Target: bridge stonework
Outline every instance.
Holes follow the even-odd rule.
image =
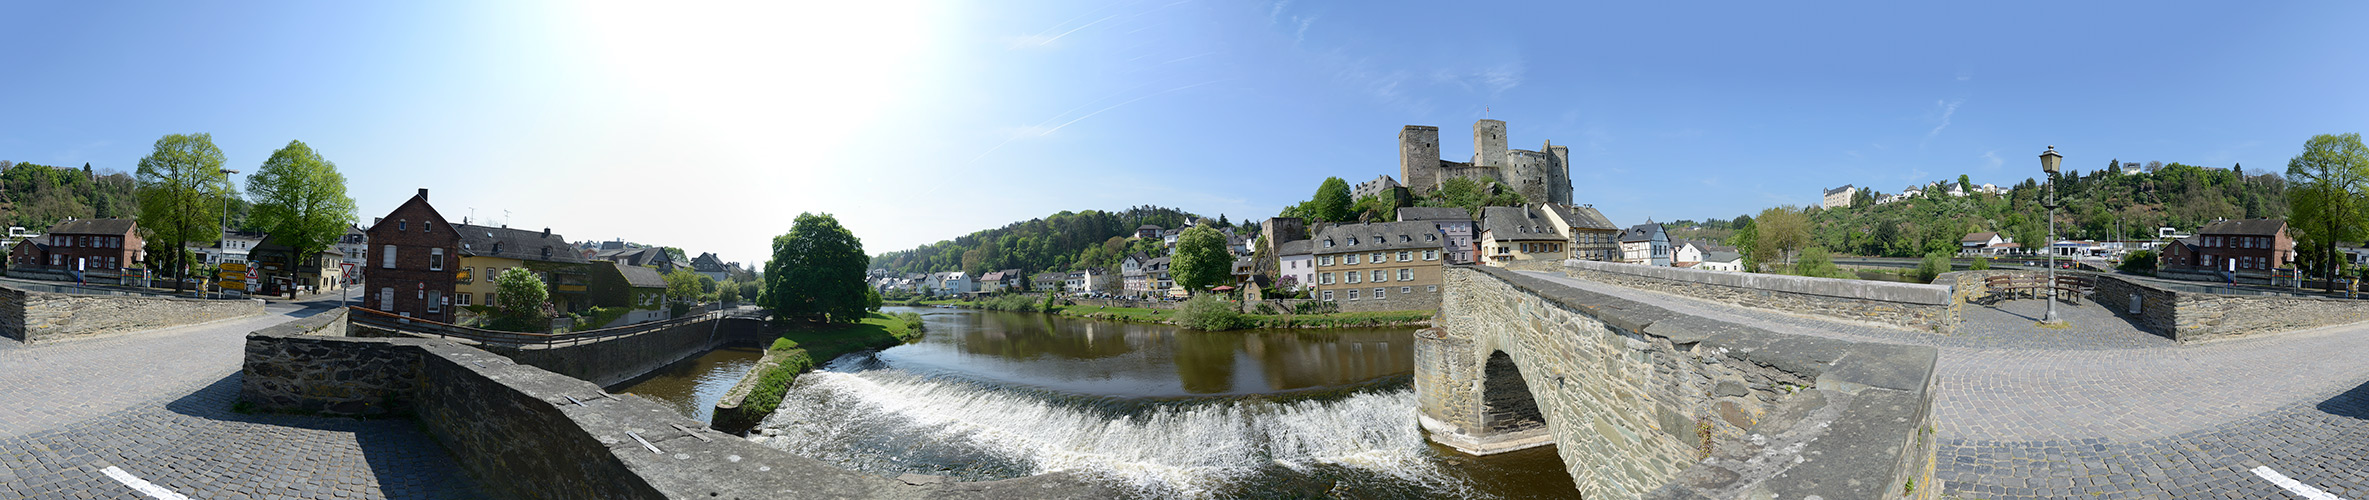
[[[1594,498],[1803,498],[1926,498],[1941,489],[1932,482],[1934,447],[1931,422],[1937,352],[1933,348],[1859,343],[1776,334],[1753,327],[1683,315],[1617,297],[1583,291],[1504,269],[1451,265],[1446,269],[1440,326],[1418,333],[1415,354],[1420,423],[1434,440],[1469,453],[1487,454],[1553,444],[1583,496]]]

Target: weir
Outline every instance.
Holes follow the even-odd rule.
[[[1779,334],[1746,325],[1689,316],[1614,296],[1587,292],[1496,267],[1448,266],[1439,326],[1417,334],[1415,379],[1420,423],[1433,440],[1471,454],[1498,453],[1552,444],[1583,495],[1594,498],[1927,498],[1942,488],[1933,483],[1932,404],[1937,353],[1934,348],[1851,342]]]

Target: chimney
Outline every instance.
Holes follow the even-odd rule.
[[[550,228],[546,227],[543,231],[542,237],[547,238],[549,237],[551,232]]]
[[[417,197],[426,200],[428,196],[428,188],[419,188],[418,191]]]

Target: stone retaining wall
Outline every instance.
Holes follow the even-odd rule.
[[[515,346],[489,345],[477,347],[523,363],[608,387],[625,382],[680,360],[701,354],[728,344],[753,342],[761,337],[770,340],[761,320],[741,318],[724,318],[715,320],[687,322],[647,332],[576,344],[549,346]]]
[[[259,315],[264,312],[262,300],[223,300],[121,295],[82,295],[32,291],[0,286],[0,334],[29,343],[35,343],[74,337],[138,331]]]
[[[1419,420],[1433,439],[1463,449],[1511,450],[1551,441],[1584,497],[1596,498],[1929,498],[1942,487],[1933,483],[1932,400],[1937,349],[1782,335],[1748,326],[1683,315],[1617,297],[1587,292],[1498,268],[1448,266],[1441,327],[1419,332],[1415,354]],[[1505,422],[1527,410],[1543,421],[1543,428]]]
[[[2102,305],[2139,324],[2148,331],[2182,343],[2205,341],[2249,335],[2258,335],[2352,323],[2369,320],[2369,300],[2249,295],[2229,295],[2175,291],[2149,285],[2142,280],[2123,276],[2099,274],[2094,298]],[[2138,298],[2134,311],[2133,296]]]
[[[1956,331],[1960,316],[1953,300],[1953,286],[1938,284],[1921,284],[1702,270],[1567,259],[1562,267],[1570,276],[1633,288],[1664,292],[1749,307],[1893,325],[1918,330],[1948,333]]]
[[[606,394],[601,387],[446,340],[411,338],[362,338],[304,334],[326,326],[293,324],[256,331],[248,336],[241,401],[265,411],[304,411],[357,415],[386,414],[413,415],[471,474],[505,498],[1109,498],[1119,494],[1065,473],[989,482],[911,484],[849,471],[712,430],[657,403],[635,396]]]

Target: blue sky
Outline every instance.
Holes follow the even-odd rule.
[[[626,238],[756,263],[799,211],[833,212],[878,254],[1064,210],[1164,206],[1255,219],[1309,196],[1326,175],[1357,182],[1397,172],[1395,136],[1404,124],[1441,126],[1445,157],[1470,157],[1469,124],[1485,116],[1508,121],[1513,146],[1531,150],[1547,140],[1573,147],[1575,196],[1621,223],[1730,217],[1778,204],[1815,204],[1817,190],[1849,183],[1888,191],[1961,174],[2002,185],[2033,176],[2041,149],[2058,145],[2071,167],[2092,171],[2114,158],[2280,171],[2310,135],[2369,129],[2369,39],[2357,34],[2369,6],[2360,2],[1713,3],[1240,2],[1155,0],[1135,2],[833,2],[820,5],[560,2],[13,3],[0,7],[0,69],[0,159],[129,171],[164,133],[211,132],[235,169],[250,170],[287,140],[304,140],[342,167],[366,223],[424,186],[448,217],[555,230],[575,240]]]

